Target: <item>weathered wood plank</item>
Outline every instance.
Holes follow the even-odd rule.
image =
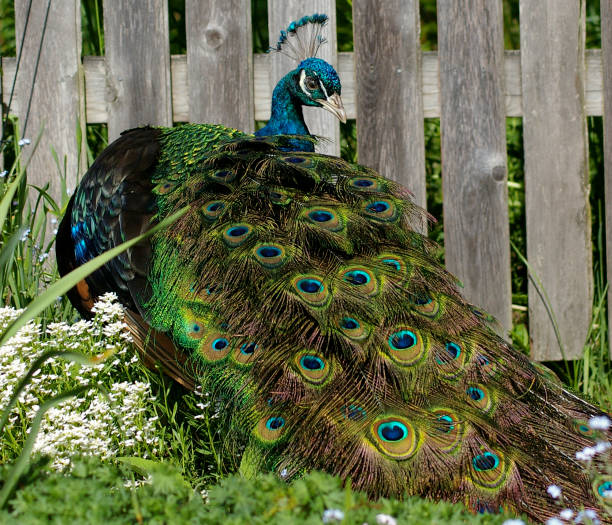
[[[605,216],[607,277],[608,283],[612,283],[612,5],[608,2],[601,2],[600,7],[603,66],[602,83],[603,87],[604,113],[603,125],[604,129],[604,166],[605,188]],[[608,327],[612,326],[612,289],[608,288]],[[610,354],[612,357],[612,337],[610,343]]]
[[[588,170],[588,149],[585,115],[583,104],[585,11],[583,3],[572,0],[520,0],[521,66],[522,70],[527,240],[527,254],[529,262],[542,284],[557,322],[566,359],[572,359],[581,356],[590,322],[593,293]],[[532,279],[529,285],[529,320],[533,359],[542,360],[562,359],[562,355],[548,309]]]
[[[85,169],[85,148],[77,145],[77,132],[79,125],[84,132],[85,120],[82,70],[80,66],[81,54],[81,25],[80,2],[76,0],[68,0],[54,4],[49,10],[45,28],[45,19],[48,4],[46,0],[32,0],[23,48],[13,109],[19,117],[21,136],[33,140],[44,127],[43,135],[36,151],[25,151],[25,158],[32,157],[28,170],[28,183],[43,186],[50,181],[50,195],[59,202],[61,196],[60,173],[64,171],[64,161],[66,168],[66,186],[74,188],[78,177]],[[25,0],[16,0],[15,5],[16,39],[19,44],[23,38],[29,2]],[[14,76],[13,69],[6,94],[10,95],[10,85]],[[61,167],[57,166],[52,151],[56,153]],[[40,60],[36,63],[40,49]],[[47,224],[48,232],[53,228]]]
[[[426,207],[424,130],[420,38],[419,5],[417,0],[388,0],[382,10],[377,0],[353,0],[354,41],[356,81],[358,156],[360,162],[401,183],[414,193],[416,204]]]
[[[438,0],[438,39],[440,63],[441,105],[441,142],[444,200],[445,255],[448,269],[464,283],[464,296],[496,317],[506,331],[511,328],[511,295],[507,179],[503,70],[503,33],[501,0],[475,0],[468,11],[452,0]]]
[[[277,42],[281,29],[285,29],[291,21],[315,13],[324,13],[328,15],[329,20],[323,34],[328,42],[320,47],[318,56],[336,68],[338,64],[336,29],[336,13],[335,0],[268,0],[268,18],[269,36],[271,45]],[[339,124],[336,118],[328,112],[319,108],[304,108],[304,115],[309,131],[313,134],[325,137],[331,141],[321,143],[316,146],[317,151],[335,155],[340,155]],[[272,90],[281,77],[298,66],[292,60],[280,53],[269,53],[270,67],[270,85]]]
[[[85,72],[86,102],[87,123],[106,123],[108,119],[106,95],[105,57],[84,57],[83,64]],[[588,116],[602,116],[603,110],[602,55],[599,49],[587,49],[586,54],[585,99],[585,111]],[[422,52],[422,93],[424,118],[435,118],[440,116],[440,102],[438,57],[436,52]],[[171,60],[172,102],[173,122],[187,122],[189,118],[187,67],[186,55],[172,55]],[[506,82],[505,91],[505,105],[506,117],[522,117],[522,96],[520,58],[520,51],[506,51],[504,65]],[[255,120],[265,120],[269,119],[271,94],[269,56],[264,54],[254,54],[254,86]],[[356,119],[354,66],[352,53],[341,51],[338,55],[338,72],[342,81],[342,99],[349,119]],[[3,73],[2,84],[4,104],[8,102],[8,91],[14,75],[15,57],[2,57]],[[13,101],[12,108],[14,113],[18,106],[18,101]]]
[[[249,132],[253,131],[254,121],[253,84],[253,63],[251,21],[251,0],[227,0],[220,2],[213,0],[186,0],[186,11],[187,62],[189,94],[189,120],[193,122],[210,122],[222,124]]]
[[[114,140],[123,130],[140,125],[172,125],[168,15],[167,0],[141,0],[134,2],[123,0],[104,0],[103,6],[106,64],[106,97],[108,116],[108,133],[109,141]]]

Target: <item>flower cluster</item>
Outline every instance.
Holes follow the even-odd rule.
[[[49,358],[37,372],[19,396],[18,403],[11,412],[5,434],[11,438],[0,441],[4,450],[12,449],[13,455],[17,454],[33,418],[44,401],[64,392],[80,387],[86,387],[85,393],[65,400],[48,410],[44,417],[34,445],[34,451],[52,456],[52,468],[62,470],[71,468],[71,457],[75,455],[94,455],[105,459],[117,455],[156,455],[159,444],[159,422],[150,409],[152,398],[150,384],[139,381],[122,381],[113,383],[113,376],[129,377],[129,373],[110,373],[123,370],[128,372],[139,359],[130,347],[131,337],[123,320],[123,309],[114,294],[104,294],[94,306],[95,317],[91,320],[81,320],[73,324],[62,322],[48,324],[45,330],[32,321],[25,326],[0,349],[0,409],[5,407],[20,379],[43,352],[51,350],[66,350],[90,356],[111,355],[109,359],[87,366],[58,358]],[[0,334],[22,311],[3,307],[0,311]]]

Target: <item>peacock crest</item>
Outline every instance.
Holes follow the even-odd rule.
[[[321,32],[328,20],[328,16],[324,14],[315,14],[309,16],[305,16],[296,21],[292,21],[285,30],[281,30],[279,38],[275,46],[269,48],[269,51],[279,52],[285,55],[299,63],[307,59],[316,57],[318,51],[321,45],[325,43],[326,39],[322,36]]]

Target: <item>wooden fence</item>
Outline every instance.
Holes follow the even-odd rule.
[[[612,106],[612,8],[609,2],[601,2],[603,50],[584,50],[585,4],[577,0],[520,0],[521,51],[503,51],[502,0],[471,0],[467,6],[460,0],[438,0],[438,53],[421,52],[418,0],[353,0],[354,53],[336,53],[335,0],[268,0],[270,41],[274,43],[281,28],[302,15],[321,11],[331,16],[321,57],[335,65],[341,78],[348,117],[357,119],[359,161],[410,187],[420,204],[425,205],[424,117],[441,117],[446,261],[449,269],[464,282],[466,297],[495,315],[507,330],[511,323],[511,299],[505,116],[523,116],[528,259],[546,291],[559,326],[566,357],[579,357],[590,325],[593,294],[591,250],[586,115],[601,115]],[[15,0],[17,43],[25,34],[16,92],[10,109],[25,121],[30,90],[34,85],[26,133],[32,137],[44,123],[44,137],[29,170],[29,182],[42,183],[57,177],[50,149],[66,160],[68,173],[75,178],[83,165],[74,131],[86,123],[107,123],[110,141],[126,128],[146,124],[165,125],[186,121],[218,122],[251,132],[255,119],[268,119],[272,86],[293,64],[280,54],[252,54],[251,0],[186,0],[186,56],[170,56],[167,0],[104,0],[105,57],[81,57],[81,20],[79,0]],[[545,304],[534,282],[529,283],[529,314],[532,356],[540,361],[562,357]],[[311,131],[332,138],[327,152],[338,154],[339,123],[318,109],[307,114]],[[612,201],[612,119],[605,126],[607,201]],[[7,104],[16,66],[16,57],[2,58],[3,101]],[[608,216],[608,240],[612,243],[612,218]],[[42,53],[36,61],[42,37]]]

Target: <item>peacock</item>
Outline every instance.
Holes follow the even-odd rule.
[[[273,93],[271,122],[253,135],[219,125],[189,124],[174,128],[143,127],[127,131],[103,151],[85,175],[69,203],[57,236],[57,262],[62,275],[106,250],[145,231],[165,217],[188,205],[189,211],[168,228],[120,255],[77,285],[68,295],[76,308],[87,317],[97,295],[113,290],[126,307],[126,319],[146,363],[159,362],[167,374],[188,388],[200,385],[220,403],[228,442],[241,457],[241,470],[248,475],[268,471],[289,481],[312,469],[321,469],[351,480],[352,486],[373,496],[402,497],[417,495],[463,503],[477,513],[510,509],[541,522],[565,507],[595,509],[603,521],[612,523],[612,478],[604,462],[610,436],[606,414],[563,387],[552,373],[533,363],[496,334],[487,315],[460,296],[456,279],[436,260],[436,245],[419,232],[426,213],[412,202],[410,191],[368,168],[314,152],[314,142],[303,120],[302,106],[322,107],[344,121],[340,80],[332,66],[315,56],[327,16],[316,14],[292,22],[280,36],[276,49],[295,58],[300,65],[280,80]]]

